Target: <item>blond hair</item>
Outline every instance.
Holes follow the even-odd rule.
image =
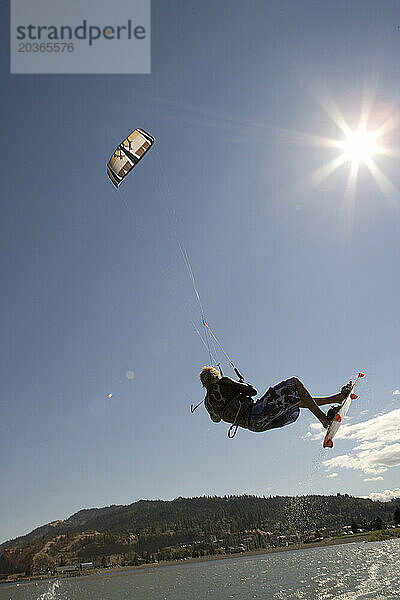
[[[205,366],[202,370],[199,376],[202,384],[205,387],[207,387],[220,379],[220,374],[218,370],[213,367],[209,366]]]

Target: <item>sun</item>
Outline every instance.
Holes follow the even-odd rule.
[[[378,153],[379,147],[376,142],[376,133],[367,131],[363,129],[349,133],[343,143],[343,153],[348,160],[355,163],[366,162],[372,159],[373,156]]]
[[[387,159],[399,161],[400,153],[398,146],[389,146],[388,142],[399,128],[400,120],[400,110],[394,106],[382,113],[375,109],[372,96],[363,99],[360,114],[357,121],[351,125],[332,98],[327,95],[319,100],[319,104],[336,126],[339,134],[336,139],[298,132],[294,132],[293,139],[303,144],[325,148],[331,150],[336,150],[336,155],[332,156],[330,160],[306,176],[303,181],[296,183],[296,190],[302,189],[304,194],[313,189],[318,189],[325,180],[331,177],[337,170],[347,168],[347,179],[343,195],[344,205],[348,205],[349,209],[353,207],[359,180],[362,175],[362,171],[369,171],[373,179],[385,197],[389,198],[397,203],[400,201],[400,193],[378,165]]]

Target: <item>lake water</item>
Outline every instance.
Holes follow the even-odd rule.
[[[400,600],[400,540],[389,540],[382,542],[349,544],[264,555],[188,564],[174,564],[169,566],[73,579],[61,579],[37,583],[0,585],[0,600],[226,600],[230,599],[241,600],[259,599],[268,600],[330,600]]]

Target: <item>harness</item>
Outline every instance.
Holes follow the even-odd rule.
[[[239,399],[239,407],[235,417],[234,421],[227,431],[227,435],[229,439],[233,439],[237,432],[239,426],[238,422],[241,410],[245,404],[252,404],[252,400],[248,397],[238,394],[226,402],[221,418],[224,420],[224,414],[228,405]],[[245,379],[226,353],[203,317],[203,324],[206,332],[207,329],[227,357],[234,371],[238,378],[240,383],[244,383]],[[192,415],[198,407],[204,402],[205,403],[208,396],[208,391],[203,399],[196,405],[190,404],[190,410]],[[217,364],[221,377],[223,377],[223,371],[220,363],[218,362]],[[219,384],[218,387],[218,393],[221,400],[224,398],[219,390]]]
[[[246,405],[252,404],[251,398],[244,396],[241,392],[226,401],[224,408],[221,415],[222,420],[226,421],[229,413],[229,407],[234,403],[239,400],[239,406],[232,424],[227,431],[227,435],[229,439],[233,439],[235,436],[239,427],[239,418],[242,408]],[[216,383],[213,390],[210,395],[207,392],[205,400],[209,396],[211,399],[214,394],[214,400],[221,401],[225,399],[220,390],[219,384]]]
[[[227,432],[227,435],[229,439],[233,439],[235,436],[237,432],[239,426],[238,422],[237,422],[239,418],[240,412],[244,403],[242,399],[239,399],[239,406],[234,422],[229,428]],[[235,397],[231,400],[236,400],[240,395]]]

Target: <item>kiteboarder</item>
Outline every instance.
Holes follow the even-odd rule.
[[[238,382],[228,377],[224,377],[213,367],[208,366],[203,368],[200,374],[201,383],[206,389],[205,406],[213,422],[225,421],[232,424],[227,435],[232,438],[239,426],[255,432],[260,432],[284,426],[296,421],[300,412],[300,408],[308,408],[326,429],[336,413],[337,407],[327,416],[319,407],[325,405],[337,403],[341,405],[351,390],[352,381],[342,387],[340,393],[325,397],[312,397],[301,381],[296,377],[289,378],[268,389],[260,399],[253,401],[252,397],[257,395],[257,390],[250,384]]]

